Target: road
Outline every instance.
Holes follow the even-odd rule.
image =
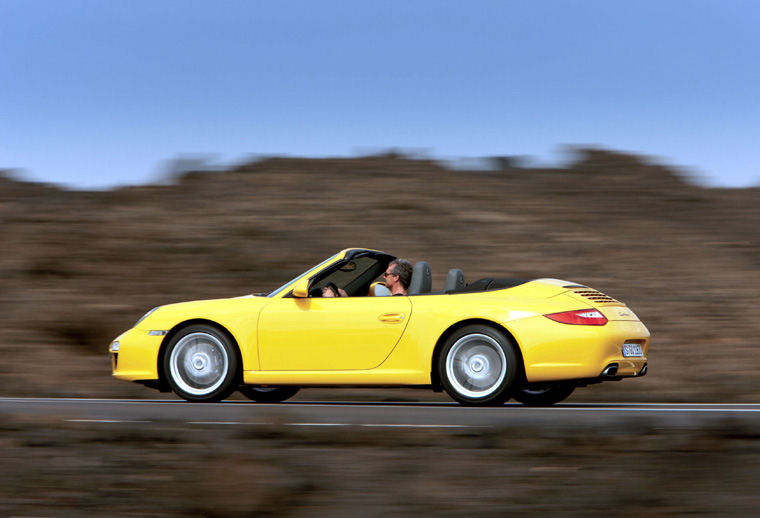
[[[238,401],[201,404],[167,400],[78,399],[68,398],[0,398],[0,420],[7,416],[43,415],[69,422],[89,423],[96,426],[112,423],[184,423],[188,426],[253,426],[270,425],[316,427],[441,428],[478,428],[534,426],[562,428],[610,427],[671,429],[701,427],[727,421],[760,426],[760,404],[674,404],[628,403],[560,404],[547,408],[531,408],[514,403],[495,408],[462,407],[454,403],[320,402],[303,401],[268,404]]]

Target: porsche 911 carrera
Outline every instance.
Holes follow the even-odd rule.
[[[170,304],[154,308],[109,345],[114,377],[163,391],[171,391],[191,402],[221,401],[236,391],[257,402],[283,402],[304,387],[416,387],[444,391],[463,405],[499,405],[512,398],[526,405],[550,405],[564,400],[579,386],[646,375],[650,333],[634,312],[621,302],[586,285],[555,279],[483,278],[467,283],[461,269],[450,269],[441,290],[432,290],[430,265],[423,261],[415,263],[406,295],[392,297],[382,277],[395,257],[376,250],[352,248],[339,252],[270,293]],[[336,296],[322,296],[328,286]]]

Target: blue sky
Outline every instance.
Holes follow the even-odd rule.
[[[219,162],[235,162],[251,155],[347,156],[359,151],[392,147],[420,150],[437,157],[528,155],[548,161],[565,145],[595,145],[660,157],[663,162],[683,167],[715,186],[760,185],[760,2],[746,0],[574,1],[327,1],[299,2],[211,1],[0,0],[0,168],[22,169],[23,177],[81,188],[98,188],[157,180],[166,161],[181,156],[213,156]]]

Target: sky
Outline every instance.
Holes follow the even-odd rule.
[[[347,156],[395,147],[441,158],[518,155],[549,163],[560,159],[566,146],[592,146],[641,153],[678,167],[709,185],[732,187],[760,185],[760,2],[752,0],[678,0],[394,1],[325,1],[65,0],[0,0],[0,169],[20,170],[16,176],[85,190],[158,181],[177,158],[233,164],[260,155]]]

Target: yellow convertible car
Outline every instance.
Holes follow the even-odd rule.
[[[467,405],[499,405],[511,397],[527,405],[549,405],[567,398],[577,386],[646,375],[650,332],[626,305],[587,286],[555,279],[526,280],[506,278],[485,278],[466,284],[461,269],[449,270],[443,290],[432,291],[430,267],[426,262],[415,263],[406,295],[392,297],[382,279],[396,274],[394,256],[372,249],[345,249],[268,294],[172,304],[155,308],[109,345],[114,377],[175,393],[189,401],[220,401],[237,390],[247,397],[259,402],[278,402],[293,396],[300,387],[329,386],[411,386],[445,390],[454,400]]]

